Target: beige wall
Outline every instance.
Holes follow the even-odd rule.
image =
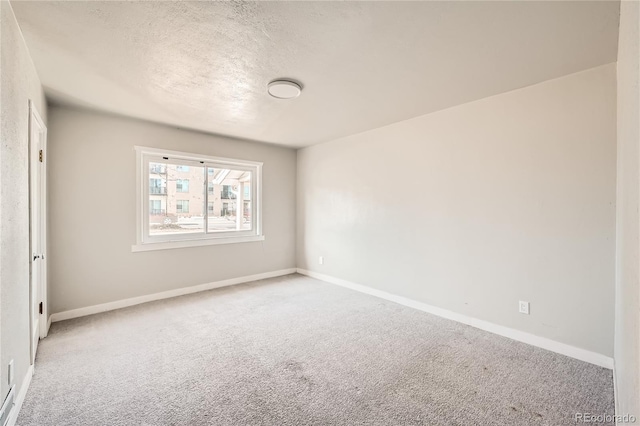
[[[103,114],[52,106],[49,112],[49,156],[50,284],[52,313],[221,280],[295,267],[295,194],[296,152],[291,149],[215,136]],[[265,241],[132,253],[131,247],[136,242],[135,215],[136,174],[134,145],[263,162],[263,218]]]
[[[633,414],[640,419],[640,281],[639,270],[640,248],[639,231],[640,217],[639,212],[640,180],[640,107],[639,103],[640,91],[640,31],[640,4],[636,1],[622,1],[621,6],[620,29],[618,60],[618,101],[617,105],[618,117],[617,125],[618,137],[617,237],[615,337],[616,397],[618,414]]]
[[[319,145],[298,151],[298,198],[297,259],[299,267],[379,289],[453,311],[606,355],[613,356],[616,142],[616,64],[611,64]],[[518,299],[531,302],[531,316],[518,313]],[[324,256],[324,265],[318,265],[318,256]]]
[[[9,3],[3,0],[0,3],[0,37],[1,41],[0,78],[1,105],[0,186],[0,364],[0,398],[3,402],[8,392],[8,363],[13,358],[15,367],[14,380],[18,393],[28,370],[30,362],[29,320],[29,196],[28,190],[29,170],[28,157],[29,99],[33,100],[46,123],[46,105],[40,82],[26,47]]]

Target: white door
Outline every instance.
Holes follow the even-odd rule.
[[[30,242],[31,247],[30,294],[30,313],[31,365],[35,362],[36,351],[39,339],[46,336],[47,331],[46,310],[45,304],[47,271],[46,262],[46,165],[45,161],[46,141],[46,134],[47,130],[33,103],[30,102],[29,132],[30,144]]]

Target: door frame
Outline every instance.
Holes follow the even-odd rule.
[[[42,313],[38,316],[39,338],[45,338],[48,332],[47,282],[47,265],[48,261],[47,248],[47,171],[46,163],[47,129],[33,101],[29,99],[29,236],[29,262],[30,268],[29,291],[29,311],[31,359],[33,365],[35,357],[35,350],[32,338],[35,326],[33,322],[34,312],[33,314],[32,292],[35,288],[37,292],[37,297],[42,303],[43,308]],[[34,249],[34,239],[33,228],[34,214],[33,209],[34,202],[35,168],[38,156],[34,155],[34,150],[41,149],[43,153],[41,169],[40,192],[40,212],[42,216],[39,229],[41,233],[42,253],[43,257],[39,259],[41,280],[37,283],[33,283]]]

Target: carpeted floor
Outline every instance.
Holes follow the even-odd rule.
[[[40,343],[34,377],[18,420],[18,425],[473,425],[574,425],[574,413],[581,412],[613,414],[613,388],[611,371],[408,308],[299,275],[292,275],[166,300],[53,324],[49,337]]]

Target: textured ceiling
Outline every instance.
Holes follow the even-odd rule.
[[[13,1],[13,7],[48,96],[55,101],[203,131],[298,147],[334,139],[607,63],[616,61],[619,11],[619,2],[509,2],[191,2]],[[301,96],[293,100],[275,100],[266,94],[266,84],[276,77],[292,77],[305,85]]]

